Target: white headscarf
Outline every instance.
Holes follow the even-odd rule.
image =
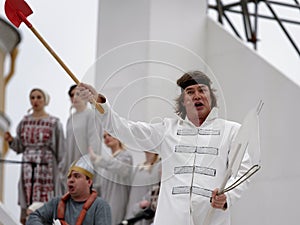
[[[48,105],[50,101],[50,97],[48,93],[44,90],[40,88],[33,88],[30,92],[30,96],[32,92],[35,91],[39,91],[43,94],[45,101],[45,105],[47,106]]]
[[[50,98],[49,94],[47,92],[40,88],[34,88],[30,91],[29,98],[30,96],[33,91],[37,91],[41,92],[44,98],[45,102],[45,106],[47,106],[49,104]],[[27,113],[30,113],[32,109],[33,108],[31,108],[27,110]]]

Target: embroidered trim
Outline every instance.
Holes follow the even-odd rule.
[[[206,197],[210,198],[212,194],[212,191],[208,189],[203,188],[194,186],[190,187],[191,186],[177,186],[172,188],[172,193],[173,195],[182,194],[190,194],[191,190],[193,194],[200,195],[204,197]]]
[[[201,154],[217,155],[218,155],[218,148],[212,147],[198,147],[197,146],[196,153]]]
[[[179,167],[175,167],[174,170],[174,174],[188,174],[193,172],[193,166],[181,166]]]
[[[177,135],[188,136],[194,136],[199,134],[200,135],[220,135],[221,131],[220,130],[208,129],[178,129],[177,131]]]
[[[179,166],[174,168],[174,174],[192,174],[193,172],[199,174],[211,176],[215,176],[216,174],[216,169],[205,167],[195,166],[195,170],[193,166]]]
[[[196,153],[197,147],[195,146],[177,145],[175,147],[175,152],[184,153]]]
[[[178,187],[173,187],[172,189],[172,193],[173,195],[180,194],[189,194],[190,192],[191,187],[189,186],[176,186]]]
[[[199,135],[220,135],[221,131],[220,130],[206,129],[199,129]]]
[[[197,194],[195,195],[199,195],[210,198],[212,194],[212,191],[208,189],[197,187],[193,186],[192,189],[192,193]]]
[[[195,169],[195,173],[206,175],[211,176],[215,176],[216,174],[216,169],[205,167],[196,166]]]
[[[198,130],[196,129],[178,129],[177,131],[177,135],[188,136],[193,136],[198,134]]]
[[[175,152],[182,153],[192,153],[205,154],[214,155],[218,155],[218,153],[219,149],[214,147],[202,147],[194,146],[180,145],[176,145],[175,148]]]

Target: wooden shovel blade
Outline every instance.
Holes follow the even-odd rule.
[[[31,9],[27,3],[25,1],[21,0],[6,0],[4,10],[5,8],[5,13],[8,19],[17,27],[19,27],[22,22],[26,22],[26,17],[27,17],[33,13]]]

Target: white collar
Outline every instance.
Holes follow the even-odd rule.
[[[204,121],[200,126],[205,123],[207,122],[215,119],[218,118],[219,110],[217,107],[213,107],[208,115]],[[189,120],[190,119],[186,116],[184,120],[185,121],[193,125],[194,127],[195,125]]]

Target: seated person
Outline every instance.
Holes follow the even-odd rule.
[[[26,225],[52,225],[52,223],[56,225],[80,224],[85,225],[111,225],[111,212],[108,203],[101,198],[97,196],[97,192],[92,188],[94,172],[93,168],[88,155],[84,155],[77,161],[76,161],[70,166],[67,179],[68,192],[63,196],[54,198],[35,211],[30,214]]]

